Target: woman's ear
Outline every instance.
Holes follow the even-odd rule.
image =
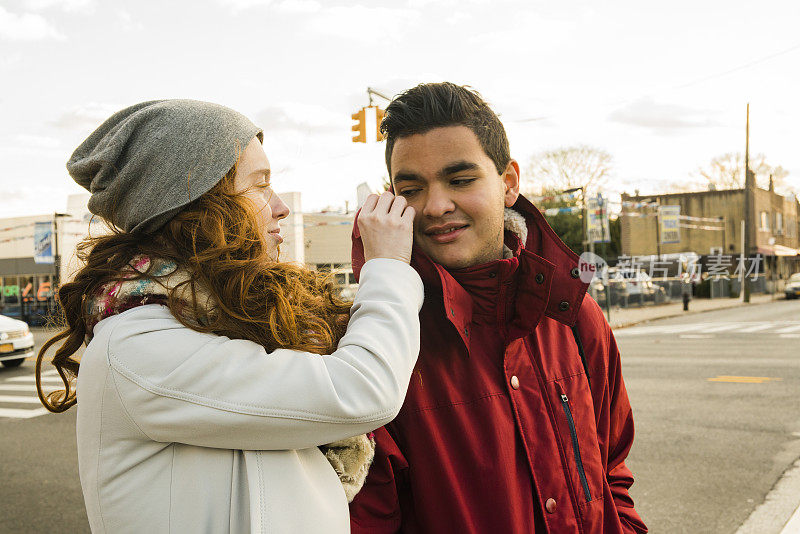
[[[519,166],[517,161],[512,159],[507,166],[502,178],[505,190],[504,197],[504,202],[506,207],[512,207],[516,202],[519,195],[520,179]]]

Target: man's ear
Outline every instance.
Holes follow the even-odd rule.
[[[512,207],[516,202],[519,196],[520,178],[519,166],[517,161],[512,159],[507,166],[502,178],[505,190],[504,197],[504,202],[506,207]]]

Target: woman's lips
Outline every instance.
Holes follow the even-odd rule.
[[[278,245],[279,244],[283,242],[283,238],[281,234],[280,235],[280,230],[276,230],[278,231],[272,231],[268,233],[277,241]]]

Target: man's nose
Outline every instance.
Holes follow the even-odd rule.
[[[439,188],[431,188],[425,200],[425,204],[422,211],[423,215],[432,218],[439,218],[455,210],[455,207],[447,192]]]
[[[287,217],[290,212],[289,208],[277,194],[274,194],[271,203],[272,204],[271,208],[273,217],[274,218],[279,220]]]

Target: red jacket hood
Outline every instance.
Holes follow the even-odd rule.
[[[578,265],[579,258],[554,232],[538,209],[521,194],[512,209],[524,217],[527,225],[527,239],[518,257],[520,270],[532,279],[535,273],[543,273],[546,281],[535,291],[538,295],[535,301],[540,305],[544,304],[544,315],[571,327],[575,322],[589,284],[580,281]],[[420,275],[425,285],[426,296],[441,292],[445,302],[445,307],[462,311],[457,316],[461,319],[456,326],[467,326],[471,319],[471,298],[446,269],[433,261],[415,245],[412,251],[411,265]],[[352,268],[357,280],[365,260],[363,246],[358,229],[356,213],[352,235]],[[541,315],[533,312],[534,317]]]

